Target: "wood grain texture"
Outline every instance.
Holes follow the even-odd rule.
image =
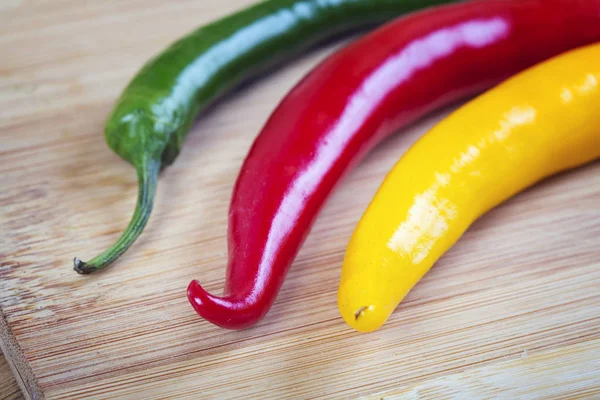
[[[591,342],[577,344],[541,352],[533,357],[525,351],[516,359],[475,368],[423,382],[394,392],[365,397],[365,399],[383,399],[387,400],[398,399],[420,399],[495,398],[499,397],[509,399],[558,399],[591,398],[598,395],[600,388],[600,379],[598,375],[600,368],[600,359],[589,348],[600,349],[600,343],[596,340]]]
[[[72,272],[72,256],[91,257],[115,240],[128,221],[135,202],[136,178],[133,169],[107,148],[102,131],[105,118],[124,85],[145,60],[191,28],[246,5],[251,0],[182,0],[166,2],[158,0],[55,1],[11,0],[0,4],[0,218],[0,307],[7,323],[2,336],[4,347],[11,339],[17,345],[9,357],[21,357],[23,377],[29,368],[34,379],[22,383],[29,397],[52,399],[290,398],[348,398],[376,395],[404,398],[491,398],[599,397],[600,391],[598,368],[600,341],[600,162],[556,177],[521,194],[481,219],[417,286],[380,331],[366,335],[351,331],[337,315],[336,292],[344,248],[357,221],[389,168],[414,140],[445,113],[440,113],[399,134],[376,150],[337,187],[298,257],[272,310],[257,327],[241,332],[224,331],[200,320],[184,297],[187,284],[195,277],[216,294],[223,288],[226,248],[226,218],[230,192],[244,155],[272,109],[301,76],[333,49],[321,49],[228,97],[197,122],[178,161],[161,175],[155,211],[143,236],[112,269],[87,278]]]
[[[22,400],[23,396],[16,381],[10,368],[3,354],[0,351],[0,400]]]

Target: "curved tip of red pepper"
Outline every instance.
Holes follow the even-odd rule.
[[[221,297],[214,296],[204,290],[198,281],[194,280],[189,284],[187,292],[188,299],[195,310],[201,317],[214,324],[223,328],[230,329],[239,330],[251,327],[261,319],[266,312],[255,304],[245,300],[236,300],[227,296]]]

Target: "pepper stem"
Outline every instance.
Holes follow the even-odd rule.
[[[77,273],[87,275],[104,269],[121,256],[132,245],[142,232],[150,216],[153,206],[160,166],[160,161],[153,159],[147,159],[142,161],[137,169],[139,187],[138,192],[138,198],[134,214],[129,224],[119,239],[111,247],[88,262],[84,262],[75,256],[74,260],[74,269]]]

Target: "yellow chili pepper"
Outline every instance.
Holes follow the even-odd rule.
[[[433,265],[461,236],[478,217],[522,190],[555,173],[582,165],[600,157],[600,43],[575,50],[536,66],[510,79],[459,109],[432,129],[405,154],[388,175],[357,226],[346,252],[338,295],[338,306],[344,320],[356,330],[364,332],[374,331],[383,324],[406,295]]]

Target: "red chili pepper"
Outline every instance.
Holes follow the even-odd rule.
[[[389,135],[437,108],[478,92],[523,69],[562,52],[600,39],[600,0],[487,0],[440,7],[399,19],[370,34],[329,58],[300,82],[279,105],[254,143],[243,165],[234,190],[229,217],[229,264],[224,298],[207,294],[196,280],[189,285],[188,298],[199,315],[222,328],[241,329],[250,327],[265,315],[274,301],[289,268],[319,211],[341,177],[375,145]]]

